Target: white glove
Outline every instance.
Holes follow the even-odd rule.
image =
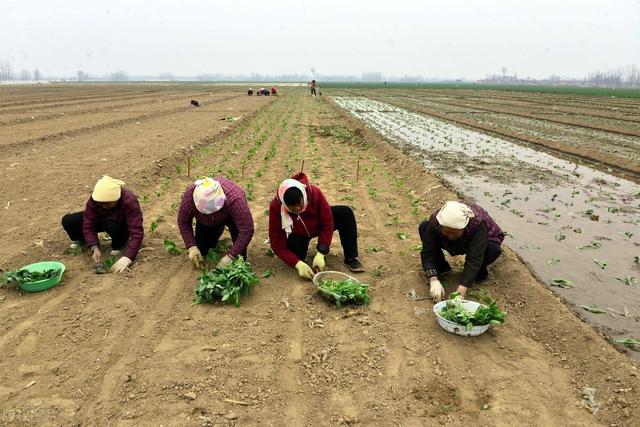
[[[191,260],[195,267],[200,268],[203,258],[201,253],[197,247],[198,246],[193,246],[188,248],[188,255],[190,260]]]
[[[438,279],[432,280],[434,279],[430,280],[430,295],[432,298],[434,302],[438,302],[442,300],[443,299],[445,295],[445,291],[439,280]]]
[[[312,269],[316,272],[318,272],[323,271],[326,264],[325,261],[325,255],[319,252],[315,255],[315,256],[312,263]]]
[[[220,259],[220,260],[216,266],[216,268],[222,268],[228,265],[233,262],[233,257],[232,259],[229,255],[225,255],[224,257]]]
[[[314,275],[314,273],[310,266],[303,261],[298,261],[295,266],[301,278],[312,279]]]
[[[115,262],[111,268],[111,272],[121,273],[130,265],[132,261],[127,257],[123,256],[116,263]]]

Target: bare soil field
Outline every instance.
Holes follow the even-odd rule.
[[[301,89],[266,98],[243,96],[243,89],[198,86],[182,92],[168,85],[156,95],[168,101],[118,107],[102,115],[97,109],[111,110],[122,94],[125,103],[148,99],[150,86],[133,86],[115,95],[109,86],[69,87],[69,97],[95,101],[82,104],[89,112],[66,119],[57,117],[0,126],[1,229],[0,266],[7,271],[43,259],[60,259],[67,267],[63,284],[45,292],[30,295],[0,288],[0,423],[11,425],[293,425],[297,426],[340,425],[636,425],[640,412],[637,365],[586,324],[532,275],[525,264],[508,248],[491,270],[490,280],[482,286],[508,312],[507,323],[474,340],[448,334],[436,324],[430,300],[409,300],[407,293],[429,294],[420,265],[418,223],[455,194],[426,169],[324,97],[310,97]],[[337,309],[318,296],[313,286],[268,253],[266,211],[280,181],[298,169],[303,159],[308,177],[322,188],[330,203],[352,205],[358,221],[360,257],[368,270],[360,278],[372,285],[370,306]],[[238,309],[232,306],[192,305],[197,274],[185,255],[174,256],[163,251],[164,238],[182,244],[175,222],[177,203],[193,177],[221,173],[245,187],[257,229],[247,255],[256,273],[274,272],[258,284]],[[123,179],[140,198],[145,220],[145,239],[141,253],[125,275],[94,275],[88,255],[63,255],[69,243],[59,223],[62,214],[82,209],[96,180],[105,173]],[[51,114],[68,107],[62,88],[41,94],[35,88],[14,100],[33,99],[33,108],[50,101]],[[330,267],[345,272],[337,233],[327,262]],[[203,101],[199,110],[187,104],[196,95]],[[191,155],[191,177],[186,177],[186,157]],[[463,259],[451,260],[459,273]],[[228,115],[241,118],[235,121],[221,121]],[[2,98],[2,108],[14,108]]]

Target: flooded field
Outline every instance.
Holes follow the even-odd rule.
[[[505,243],[520,255],[544,284],[552,288],[574,308],[579,315],[613,339],[627,338],[640,335],[640,260],[640,186],[630,181],[520,145],[408,111],[395,106],[361,97],[333,97],[336,103],[411,155],[420,159],[424,165],[450,183],[466,198],[475,200],[489,211],[508,234]],[[504,286],[518,286],[518,283],[505,283]]]

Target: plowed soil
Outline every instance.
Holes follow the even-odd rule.
[[[275,97],[245,97],[238,88],[160,86],[157,96],[171,101],[118,107],[104,115],[96,112],[103,93],[107,110],[119,102],[107,88],[86,85],[89,111],[66,122],[53,114],[64,107],[65,90],[54,91],[62,105],[30,127],[0,119],[0,177],[1,268],[12,269],[43,259],[60,259],[68,268],[62,285],[35,295],[0,289],[0,423],[51,425],[418,425],[636,425],[640,412],[637,366],[586,325],[533,277],[525,265],[508,248],[491,270],[490,280],[483,286],[508,313],[507,323],[473,340],[449,334],[436,325],[431,300],[409,300],[406,293],[429,294],[419,260],[417,225],[454,193],[421,166],[321,97],[310,97],[301,88]],[[337,309],[318,296],[313,286],[268,253],[266,210],[279,182],[300,167],[303,159],[308,177],[322,188],[330,203],[353,205],[358,220],[360,256],[368,271],[358,277],[372,285],[370,306]],[[182,244],[175,222],[177,202],[194,176],[222,173],[246,188],[257,229],[247,256],[258,274],[271,270],[276,274],[261,280],[241,306],[192,305],[197,275],[185,255],[173,256],[163,251],[164,238]],[[97,179],[105,173],[122,179],[141,198],[146,234],[143,250],[126,274],[94,275],[87,253],[63,255],[69,242],[58,222],[63,214],[81,209]],[[329,267],[346,272],[337,234],[328,261]],[[130,86],[125,103],[146,98],[149,86]],[[453,284],[464,260],[456,258],[449,282]],[[41,101],[36,88],[31,95],[34,110]],[[202,108],[190,108],[189,99],[202,99]],[[83,92],[72,86],[68,96],[81,98]],[[191,157],[191,177],[187,177],[187,157]],[[229,115],[241,118],[235,121],[219,120]]]

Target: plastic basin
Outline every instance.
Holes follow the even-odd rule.
[[[62,280],[65,269],[65,264],[55,261],[44,261],[25,266],[21,268],[30,272],[43,272],[50,269],[60,269],[60,273],[58,275],[51,278],[33,282],[28,282],[20,284],[21,289],[26,292],[40,292],[51,288],[59,284]]]
[[[466,325],[462,325],[448,320],[439,315],[440,313],[445,306],[450,300],[445,300],[434,305],[433,310],[436,316],[438,322],[441,327],[448,332],[463,336],[477,336],[482,334],[488,330],[490,325],[473,326],[471,330],[467,330]],[[459,300],[454,303],[462,305],[464,309],[473,312],[484,305],[477,302],[468,300]]]

